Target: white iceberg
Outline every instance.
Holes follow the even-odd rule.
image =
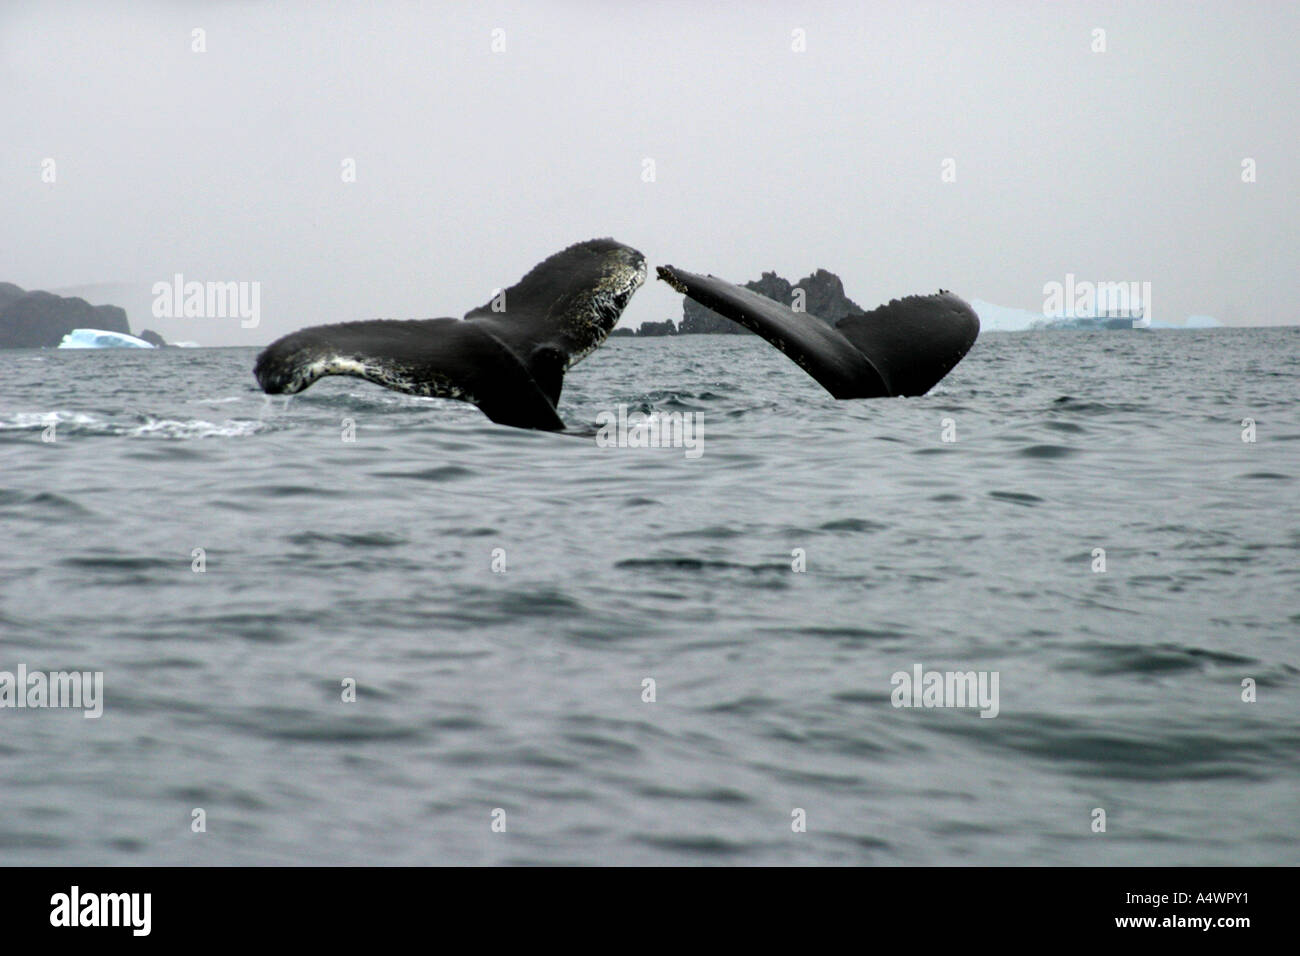
[[[75,329],[64,336],[58,347],[71,349],[90,348],[136,348],[153,349],[153,345],[139,338],[118,332],[94,329]]]
[[[1043,328],[1056,319],[1042,312],[998,305],[978,299],[971,299],[970,303],[980,320],[981,332],[1026,331]],[[1181,323],[1149,319],[1134,326],[1138,328],[1177,329],[1201,329],[1223,327],[1216,318],[1206,315],[1190,315]]]
[[[1151,328],[1180,329],[1197,329],[1220,328],[1224,326],[1214,317],[1206,315],[1197,314],[1187,316],[1185,323],[1180,324],[1158,321],[1151,322]]]
[[[993,331],[1025,331],[1031,329],[1035,323],[1041,323],[1045,320],[1042,312],[997,305],[978,299],[974,299],[969,303],[979,318],[982,332]]]

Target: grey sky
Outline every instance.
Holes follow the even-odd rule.
[[[641,249],[650,260],[743,281],[771,268],[794,280],[821,266],[836,271],[862,306],[943,286],[971,298],[1037,310],[1046,281],[1151,281],[1154,313],[1165,321],[1206,313],[1227,324],[1294,324],[1300,212],[1296,151],[1300,138],[1300,4],[1288,3],[787,3],[670,4],[558,3],[8,3],[0,8],[0,278],[32,289],[128,282],[132,326],[207,344],[257,344],[304,325],[361,318],[459,315],[567,243],[606,234]],[[186,279],[261,282],[261,327],[241,330],[238,319],[156,319],[146,313],[152,284],[182,272]],[[626,310],[624,324],[681,316],[680,296],[651,280]],[[191,52],[191,29],[205,29],[207,52]],[[355,157],[357,182],[342,182],[341,162]],[[1242,183],[1242,159],[1257,162],[1257,182]],[[1093,53],[1093,28],[1105,28],[1107,52]],[[44,159],[56,160],[57,181],[41,182]],[[941,181],[944,159],[955,159],[956,182]],[[806,31],[806,53],[792,51],[793,30]],[[505,53],[492,52],[493,29],[504,30]],[[643,182],[644,159],[654,159],[655,182]]]

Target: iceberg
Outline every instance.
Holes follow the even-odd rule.
[[[1185,322],[1181,324],[1157,321],[1152,322],[1152,328],[1179,329],[1197,329],[1220,328],[1224,326],[1214,317],[1206,315],[1188,315]]]
[[[1035,323],[1042,323],[1044,319],[1042,312],[996,305],[979,299],[973,299],[969,302],[980,320],[982,331],[1025,331],[1031,329]]]
[[[1043,312],[996,305],[980,299],[971,299],[970,303],[980,320],[982,332],[1025,331],[1068,328],[1078,320],[1085,327],[1096,320],[1089,319],[1073,320],[1045,316]],[[1222,323],[1212,316],[1204,315],[1188,315],[1184,322],[1179,323],[1161,320],[1150,320],[1145,324],[1135,324],[1134,328],[1173,329],[1201,329],[1222,327]]]
[[[136,348],[153,349],[153,345],[137,337],[123,333],[96,329],[80,328],[71,331],[63,337],[58,347],[68,349],[91,348]]]

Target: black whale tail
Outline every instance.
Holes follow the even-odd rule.
[[[980,326],[978,317],[969,304],[951,292],[941,290],[937,294],[911,296],[894,300],[867,313],[845,316],[835,327],[856,349],[871,360],[894,396],[917,396],[925,394],[950,372],[967,353],[978,337]]]
[[[657,274],[676,290],[765,338],[839,399],[924,395],[966,355],[979,334],[979,319],[968,304],[949,292],[897,299],[870,312],[845,316],[834,327],[807,313],[796,312],[779,302],[716,277],[695,274],[669,266],[660,266]]]
[[[575,244],[543,261],[513,286],[498,292],[488,303],[468,313],[464,319],[374,320],[309,327],[278,339],[259,354],[253,373],[260,387],[269,394],[298,393],[325,375],[356,376],[394,390],[422,396],[460,399],[475,404],[495,423],[555,431],[565,427],[556,410],[566,370],[603,343],[645,275],[645,261],[639,252],[607,238]]]

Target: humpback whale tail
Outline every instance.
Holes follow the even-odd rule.
[[[574,244],[534,267],[524,278],[460,320],[451,317],[420,320],[373,320],[309,327],[276,340],[259,354],[253,373],[263,391],[273,394],[300,392],[325,375],[344,375],[363,378],[391,389],[422,396],[460,399],[477,405],[493,422],[525,428],[557,430],[565,428],[556,411],[565,371],[603,343],[646,274],[645,258],[636,250],[607,238]]]
[[[657,268],[658,276],[684,295],[759,334],[811,375],[837,399],[924,395],[966,355],[979,333],[979,319],[968,304],[949,292],[896,299],[869,312],[845,316],[834,328],[812,315],[796,312],[781,303],[712,276],[700,276],[668,265]]]

